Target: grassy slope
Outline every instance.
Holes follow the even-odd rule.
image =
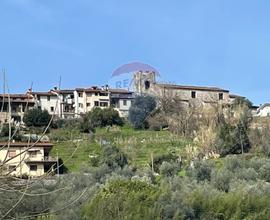
[[[59,157],[66,161],[65,164],[70,171],[77,171],[84,166],[88,166],[89,156],[99,154],[101,146],[101,140],[106,141],[118,147],[128,155],[131,164],[142,167],[147,166],[152,153],[155,155],[171,152],[180,153],[189,142],[172,134],[167,131],[151,131],[135,130],[129,127],[125,127],[121,128],[111,128],[110,130],[102,129],[97,129],[94,140],[89,142],[87,134],[82,134],[75,130],[74,131],[61,129],[62,130],[53,130],[50,136],[52,137],[55,146],[52,152],[52,155],[56,156],[58,151]],[[70,157],[76,148],[70,139],[82,139],[78,142],[78,148],[71,159]]]

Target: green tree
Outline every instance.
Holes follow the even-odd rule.
[[[148,128],[148,124],[147,119],[156,108],[156,101],[154,97],[150,96],[136,96],[129,110],[129,120],[133,126],[134,128],[139,129],[144,128]]]
[[[240,118],[236,124],[237,125],[230,125],[229,123],[223,122],[219,128],[219,132],[217,136],[216,146],[222,156],[225,156],[229,154],[241,154],[249,152],[251,145],[250,143],[248,134],[250,123],[252,119],[251,113],[250,113],[249,109],[245,108],[241,114]]]
[[[93,109],[84,116],[80,127],[83,132],[86,132],[93,131],[98,127],[112,126],[115,125],[122,126],[124,123],[123,119],[120,117],[118,111],[115,110],[111,108],[108,108],[102,109],[98,107],[97,107]]]
[[[28,110],[25,114],[23,118],[24,123],[29,127],[40,127],[47,126],[49,123],[51,119],[51,117],[48,112],[47,110],[42,110],[37,108],[33,108],[35,109]]]

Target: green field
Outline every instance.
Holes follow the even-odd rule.
[[[103,145],[110,144],[119,147],[128,157],[131,165],[139,167],[148,166],[151,156],[151,154],[156,155],[172,152],[180,155],[183,150],[190,142],[170,133],[169,131],[135,130],[127,126],[121,128],[119,127],[107,129],[104,128],[96,130],[94,137],[91,141],[88,135],[81,133],[77,130],[60,129],[56,130],[52,130],[50,136],[54,145],[52,152],[52,156],[59,156],[64,162],[69,171],[76,171],[85,166],[89,166],[90,157],[93,156],[98,155]]]

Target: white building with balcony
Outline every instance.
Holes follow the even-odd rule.
[[[38,143],[16,142],[8,144],[6,143],[0,143],[0,148],[2,149],[0,152],[0,164],[4,164],[1,171],[3,172],[3,174],[16,176],[21,177],[25,175],[27,176],[34,177],[41,176],[47,173],[53,173],[58,160],[50,156],[50,152],[53,147],[52,143]]]

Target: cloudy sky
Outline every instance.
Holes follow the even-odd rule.
[[[60,74],[62,78],[62,88],[69,88],[85,86],[106,84],[117,67],[133,61],[139,61],[149,64],[158,69],[162,77],[161,81],[168,81],[188,85],[194,85],[217,86],[228,89],[233,93],[246,96],[256,104],[270,102],[270,0],[166,0],[139,0],[133,1],[119,0],[0,0],[0,68],[6,70],[10,92],[25,92],[32,82],[34,90],[47,90],[58,84]],[[3,80],[0,78],[1,85]]]

